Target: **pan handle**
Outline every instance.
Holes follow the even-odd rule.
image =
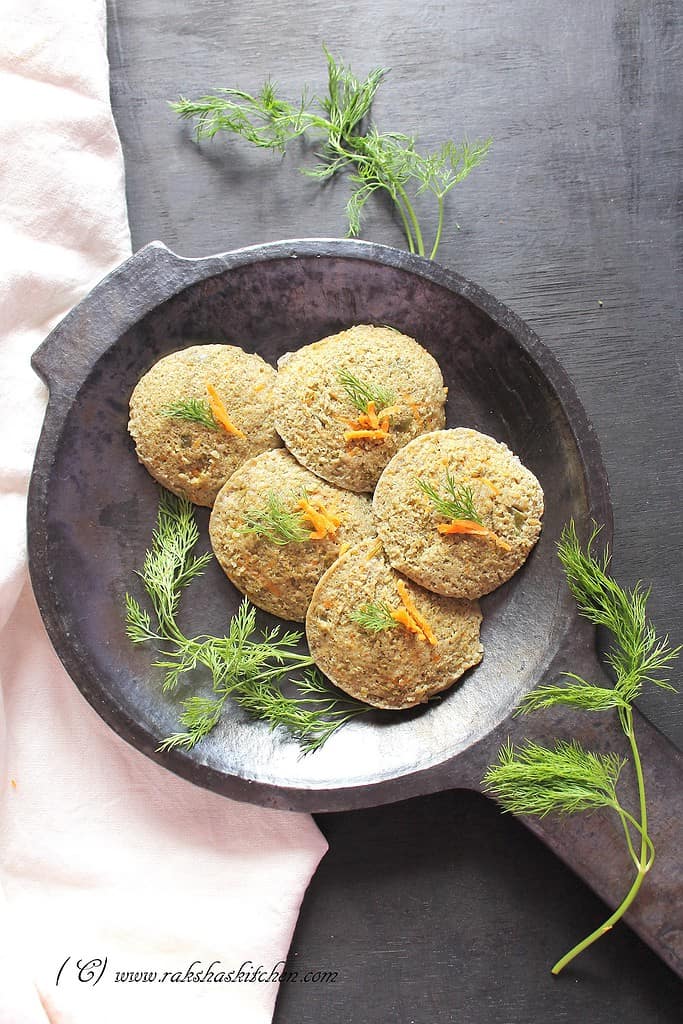
[[[171,251],[162,242],[154,241],[145,246],[117,267],[91,290],[57,325],[34,352],[31,361],[32,367],[48,386],[50,390],[64,392],[84,379],[97,361],[120,336],[160,302],[160,294],[167,298],[184,288],[203,272],[206,264],[215,264],[216,273],[225,268],[221,260],[214,257],[198,260],[181,257]]]
[[[649,831],[656,851],[654,864],[624,919],[678,975],[683,977],[683,870],[680,857],[683,844],[683,754],[636,709],[634,716],[635,733],[642,758],[647,802]],[[636,872],[627,851],[621,826],[616,813],[602,809],[597,812],[539,818],[520,817],[521,821],[575,871],[612,908],[616,908],[627,894]],[[603,752],[614,751],[630,759],[620,776],[619,795],[623,806],[637,814],[638,800],[629,747],[615,711],[593,713],[558,707],[509,720],[478,746],[468,768],[470,787],[481,790],[481,780],[488,763],[495,761],[499,747],[508,737],[517,744],[528,738],[540,744],[551,745],[556,738],[569,739],[577,735],[585,748]],[[611,686],[592,647],[578,657],[572,655],[572,670],[599,684]],[[546,678],[557,677],[557,662]]]

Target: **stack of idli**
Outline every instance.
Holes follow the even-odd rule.
[[[470,428],[445,429],[446,390],[438,363],[417,341],[389,327],[358,325],[283,356],[276,371],[257,356],[230,345],[195,345],[163,358],[141,379],[131,397],[130,428],[140,461],[167,489],[211,508],[210,535],[215,555],[230,581],[258,607],[285,619],[304,621],[311,654],[321,669],[342,690],[376,707],[396,709],[417,705],[452,685],[484,656],[479,636],[482,617],[478,599],[506,581],[521,567],[539,537],[544,498],[537,479],[505,445]]]

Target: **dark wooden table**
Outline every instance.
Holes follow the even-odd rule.
[[[614,569],[623,582],[652,581],[651,613],[660,629],[680,639],[683,597],[679,531],[683,504],[680,179],[683,18],[675,0],[518,0],[513,4],[403,2],[388,0],[296,3],[286,0],[235,5],[217,0],[109,0],[109,41],[113,106],[125,153],[130,217],[134,248],[158,237],[182,255],[201,255],[275,238],[343,235],[346,186],[341,181],[323,190],[297,173],[297,153],[283,160],[224,140],[197,148],[164,101],[232,85],[254,90],[269,74],[294,98],[305,84],[324,86],[322,42],[362,74],[379,63],[393,70],[374,107],[379,126],[417,132],[427,148],[449,137],[493,135],[491,157],[452,196],[440,261],[483,285],[527,320],[568,369],[600,438],[611,483],[616,520]],[[372,810],[317,818],[331,845],[307,895],[292,948],[293,965],[340,972],[337,983],[283,986],[275,1018],[278,1023],[445,1024],[583,1021],[626,1024],[679,1021],[681,984],[623,924],[558,980],[547,972],[551,962],[604,918],[604,906],[519,824],[477,795],[457,791]],[[656,689],[643,696],[639,707],[674,741],[683,746],[683,700]],[[401,230],[380,205],[371,207],[362,236],[402,246]]]

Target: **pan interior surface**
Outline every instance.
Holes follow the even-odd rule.
[[[231,343],[256,352],[273,365],[281,354],[357,323],[388,324],[417,339],[438,359],[448,389],[447,426],[471,426],[505,442],[538,477],[545,491],[546,509],[542,538],[523,569],[510,582],[482,601],[484,660],[440,699],[406,713],[371,712],[345,727],[317,753],[301,758],[296,742],[231,706],[217,728],[191,752],[158,755],[169,767],[217,789],[226,777],[303,790],[346,788],[394,779],[441,763],[481,739],[508,715],[522,694],[536,685],[577,618],[554,549],[563,525],[571,517],[584,522],[590,509],[583,460],[564,406],[542,368],[513,330],[458,292],[403,268],[361,259],[307,256],[250,262],[207,277],[161,303],[109,346],[80,388],[64,422],[47,488],[47,568],[60,635],[52,639],[78,686],[116,730],[149,753],[178,726],[179,701],[190,689],[164,696],[150,646],[132,647],[124,633],[123,601],[126,590],[143,597],[133,570],[140,567],[155,524],[159,490],[137,460],[126,428],[129,396],[138,379],[161,355],[201,341]],[[192,633],[223,632],[241,597],[214,563],[185,593],[181,622]],[[209,550],[206,510],[198,510],[201,550]]]

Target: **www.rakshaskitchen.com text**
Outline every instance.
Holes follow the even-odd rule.
[[[215,960],[205,966],[201,960],[193,961],[187,968],[178,970],[158,970],[114,969],[109,963],[108,957],[76,959],[68,956],[57,972],[56,986],[65,977],[70,976],[81,983],[95,985],[107,974],[109,982],[140,984],[157,983],[182,984],[207,983],[211,984],[232,983],[335,983],[340,975],[336,970],[299,970],[288,967],[285,961],[280,961],[269,968],[249,960],[243,961],[239,967],[225,967],[220,960]]]

